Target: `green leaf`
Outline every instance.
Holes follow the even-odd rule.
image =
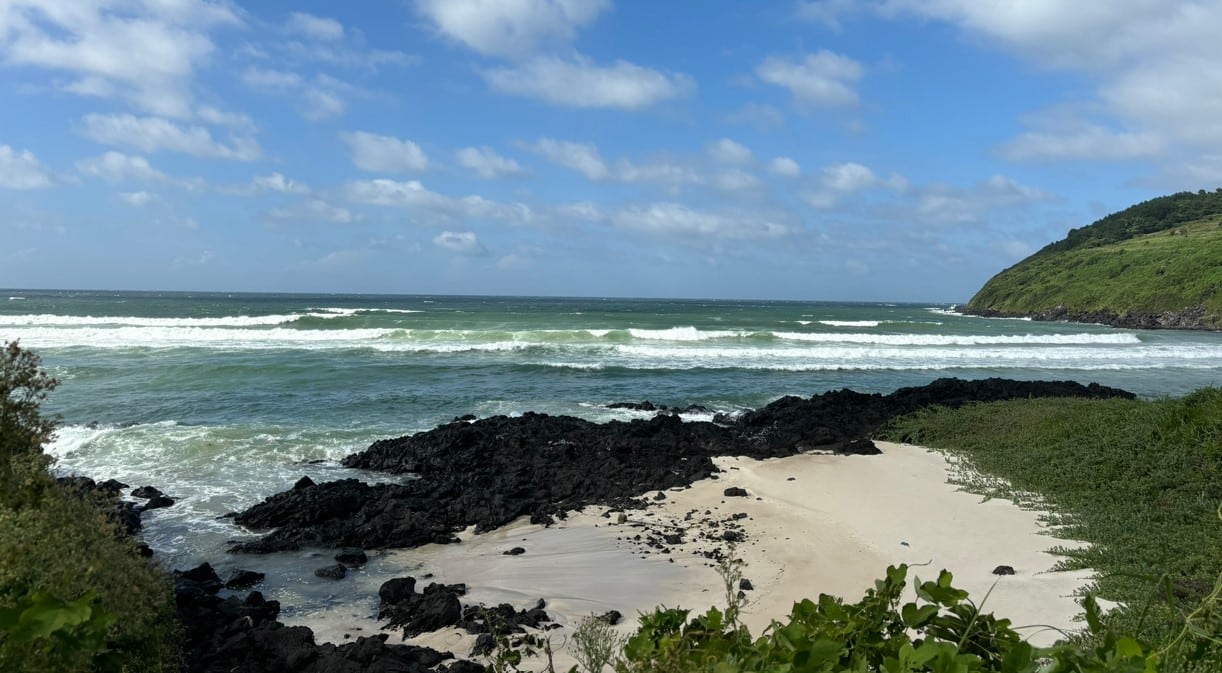
[[[938,614],[938,607],[935,605],[926,605],[922,607],[918,607],[916,603],[909,603],[904,605],[901,611],[901,618],[907,628],[919,628],[925,625]]]
[[[1144,648],[1135,639],[1126,636],[1118,639],[1115,645],[1115,650],[1118,656],[1128,659],[1128,658],[1141,657],[1144,653]]]
[[[1007,653],[1002,662],[1001,669],[1001,673],[1026,673],[1035,669],[1035,650],[1028,642],[1019,642]]]
[[[1083,605],[1086,619],[1090,632],[1097,634],[1103,630],[1101,615],[1101,610],[1096,600],[1093,595],[1087,594],[1083,601]]]

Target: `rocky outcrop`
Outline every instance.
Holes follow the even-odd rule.
[[[366,484],[353,479],[317,484],[304,481],[234,516],[237,523],[252,529],[272,531],[259,539],[238,544],[232,551],[260,553],[312,546],[378,548],[419,546],[430,542],[456,542],[455,532],[474,525],[477,532],[490,531],[525,515],[542,524],[589,504],[638,509],[638,495],[690,484],[714,473],[713,455],[739,455],[763,459],[817,450],[834,453],[878,453],[868,437],[885,420],[933,404],[955,407],[970,402],[1047,396],[1132,397],[1131,393],[1095,385],[1085,386],[1072,382],[1031,382],[996,379],[973,381],[941,379],[925,386],[901,389],[889,395],[834,391],[808,398],[786,397],[737,418],[720,417],[714,422],[688,422],[667,413],[642,421],[595,423],[576,418],[528,413],[518,417],[497,416],[478,420],[460,419],[427,432],[378,442],[343,460],[344,466],[416,476],[400,484]]]
[[[236,596],[219,597],[220,579],[208,564],[175,574],[175,593],[179,620],[183,625],[183,660],[188,673],[346,673],[444,673],[449,670],[479,673],[485,670],[479,663],[454,661],[453,655],[428,648],[387,643],[387,634],[361,638],[341,645],[315,643],[312,632],[307,627],[288,627],[277,621],[280,608],[279,602],[266,600],[259,591],[250,592],[244,598]]]
[[[955,308],[960,313],[985,317],[1024,318],[1040,321],[1098,324],[1127,329],[1156,329],[1211,330],[1216,328],[1206,322],[1207,309],[1203,306],[1189,307],[1174,311],[1150,312],[1127,312],[1121,315],[1107,308],[1089,311],[1071,311],[1062,305],[1034,313],[1017,313],[1001,311],[989,308],[979,308],[968,305]]]

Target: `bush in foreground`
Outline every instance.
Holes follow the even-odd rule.
[[[966,592],[953,586],[951,574],[943,569],[933,581],[914,580],[915,599],[904,603],[909,566],[892,566],[856,604],[825,595],[795,603],[787,622],[774,622],[757,638],[737,620],[739,601],[731,597],[728,607],[691,617],[688,610],[660,608],[641,617],[639,629],[622,643],[607,629],[589,629],[597,618],[586,619],[576,630],[587,638],[573,637],[582,671],[600,673],[608,664],[618,673],[725,673],[748,672],[795,673],[1216,673],[1207,651],[1222,639],[1222,622],[1218,611],[1222,578],[1196,610],[1180,619],[1178,630],[1163,642],[1154,643],[1116,632],[1104,624],[1098,604],[1088,596],[1084,601],[1090,645],[1072,641],[1040,649],[1029,644],[1012,628],[1009,620],[984,612],[987,595],[977,605]],[[493,656],[493,671],[517,670],[518,656]],[[605,657],[607,646],[613,646],[619,654]]]
[[[49,672],[121,671],[146,672],[177,670],[173,600],[167,576],[138,555],[133,541],[125,537],[92,494],[58,484],[46,469],[49,461],[40,448],[50,437],[53,425],[39,413],[39,405],[56,383],[41,368],[37,357],[9,342],[0,353],[0,478],[4,497],[0,499],[0,671]]]

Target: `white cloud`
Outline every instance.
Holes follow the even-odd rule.
[[[225,193],[248,196],[270,192],[274,192],[290,194],[304,194],[310,191],[307,186],[290,179],[278,172],[274,172],[268,175],[255,177],[248,183],[243,185],[223,187],[218,190]]]
[[[266,176],[256,176],[252,181],[252,188],[258,191],[273,191],[285,193],[302,193],[308,191],[308,188],[301,184],[286,178],[280,173],[274,172]]]
[[[756,176],[736,168],[718,172],[712,179],[713,186],[720,190],[730,192],[740,192],[756,190],[762,186],[762,182]]]
[[[340,137],[349,147],[351,159],[358,168],[371,172],[420,172],[428,169],[428,158],[420,147],[413,141],[359,131],[342,133]]]
[[[549,56],[535,57],[523,63],[487,69],[482,74],[491,87],[500,92],[535,98],[552,104],[583,108],[614,108],[628,110],[642,109],[664,101],[687,96],[696,88],[691,77],[680,74],[667,74],[620,60],[609,66],[600,66],[579,55],[574,55],[571,59]]]
[[[427,189],[417,180],[402,182],[386,179],[369,180],[348,182],[344,190],[346,197],[355,202],[382,206],[401,207],[433,214],[437,219],[432,223],[468,219],[482,219],[495,220],[512,224],[529,224],[535,220],[535,214],[528,206],[518,203],[501,203],[476,195],[453,198]]]
[[[591,222],[597,222],[605,220],[607,217],[604,211],[598,204],[591,202],[576,202],[578,203],[563,204],[555,209],[556,214],[563,219],[573,219]]]
[[[340,224],[349,224],[359,221],[361,217],[344,208],[333,205],[321,199],[313,198],[295,206],[286,208],[275,208],[268,212],[268,217],[276,220],[290,222],[322,222]]]
[[[605,161],[597,147],[591,144],[543,138],[528,147],[549,161],[582,174],[591,181],[653,184],[673,188],[685,184],[697,184],[703,182],[703,178],[695,171],[690,168],[670,161],[658,160],[642,163],[621,160],[612,165]]]
[[[858,97],[853,87],[864,74],[864,67],[853,59],[825,50],[812,54],[808,54],[803,59],[795,61],[776,56],[767,57],[756,69],[756,75],[762,80],[788,89],[797,100],[806,104],[831,107],[857,105]]]
[[[262,92],[287,96],[295,99],[299,113],[311,122],[336,118],[346,112],[348,106],[343,94],[353,88],[339,80],[324,74],[317,75],[312,79],[307,79],[294,72],[281,70],[250,67],[243,74],[242,79],[245,84]]]
[[[83,134],[94,141],[109,145],[133,147],[145,152],[153,152],[164,150],[179,152],[201,157],[231,159],[250,162],[262,156],[257,141],[249,137],[233,137],[228,145],[215,141],[207,129],[196,125],[183,126],[166,119],[157,117],[139,117],[129,114],[109,115],[89,114],[84,117]]]
[[[614,179],[627,183],[650,184],[674,189],[686,184],[698,184],[704,182],[704,178],[696,171],[689,167],[674,162],[662,160],[656,160],[645,163],[635,163],[625,160],[621,160],[615,166]]]
[[[245,83],[253,87],[277,89],[293,89],[303,85],[303,79],[299,74],[288,71],[251,67],[245,71],[242,78]]]
[[[213,28],[242,26],[242,20],[228,3],[187,0],[132,2],[117,0],[100,0],[57,3],[40,0],[9,0],[0,12],[0,62],[70,73],[76,78],[62,86],[64,90],[81,95],[122,99],[157,115],[178,118],[193,118],[192,78],[196,70],[208,61],[215,48],[208,34]]]
[[[873,188],[883,188],[893,191],[902,191],[908,188],[908,181],[901,175],[894,173],[888,178],[884,179],[875,174],[873,170],[866,166],[855,162],[847,162],[824,167],[821,171],[815,188],[803,195],[807,203],[816,208],[827,208],[836,204],[843,196]]]
[[[1119,160],[1149,158],[1161,154],[1165,144],[1150,132],[1117,132],[1092,124],[1076,124],[1075,128],[1025,132],[1000,147],[999,151],[1003,157],[1017,161],[1077,159],[1088,160]]]
[[[169,177],[159,170],[154,169],[145,157],[126,155],[120,152],[110,151],[101,155],[80,160],[74,163],[81,174],[116,183],[132,180],[148,182],[170,182]]]
[[[797,14],[802,19],[822,24],[831,29],[837,31],[841,29],[840,19],[845,16],[850,15],[862,9],[862,4],[857,0],[812,0],[805,2],[799,2]]]
[[[666,202],[642,206],[636,205],[619,210],[611,216],[611,224],[618,228],[638,231],[653,235],[693,239],[689,242],[698,243],[703,239],[766,239],[784,237],[794,232],[793,228],[769,218],[737,213],[718,213],[696,210],[682,204]]]
[[[772,159],[769,164],[769,171],[774,174],[786,177],[798,177],[801,173],[800,165],[794,159],[782,156]]]
[[[418,181],[413,180],[405,182],[386,179],[375,179],[373,180],[348,182],[345,189],[348,198],[354,201],[373,205],[390,206],[418,207],[438,209],[445,209],[451,200],[446,197],[427,189]]]
[[[141,207],[156,199],[156,195],[146,191],[139,191],[137,192],[124,192],[119,195],[121,199],[134,206]]]
[[[558,165],[577,171],[589,179],[598,181],[611,179],[612,175],[607,163],[602,158],[598,148],[591,144],[586,144],[545,138],[539,140],[532,148],[549,161]]]
[[[771,105],[749,102],[727,116],[728,121],[735,123],[750,124],[765,130],[783,126],[785,119],[783,113]]]
[[[610,0],[418,0],[416,4],[418,11],[431,21],[441,34],[483,54],[507,57],[520,57],[532,52],[541,45],[569,43],[578,29],[592,22],[611,5]]]
[[[317,16],[301,12],[293,12],[286,23],[285,28],[290,32],[303,35],[316,40],[327,41],[341,40],[344,36],[344,26],[338,21],[331,18]]]
[[[16,151],[7,145],[0,145],[0,188],[17,189],[36,189],[50,186],[53,182],[51,175],[42,165],[32,152],[25,150]]]
[[[1083,159],[1122,160],[1140,157],[1160,159],[1169,171],[1201,152],[1222,153],[1222,75],[1217,66],[1222,60],[1222,40],[1217,40],[1217,27],[1222,25],[1222,4],[1212,0],[1185,0],[1169,4],[1160,0],[1119,0],[1103,3],[1024,2],[1016,0],[988,3],[965,0],[918,1],[914,0],[891,0],[873,7],[879,14],[896,17],[909,16],[946,21],[986,44],[997,46],[1041,67],[1081,72],[1096,84],[1094,105],[1080,111],[1078,119],[1066,129],[1037,129],[1021,135],[1002,149],[1020,159]]]
[[[480,243],[476,234],[469,231],[458,232],[452,231],[444,231],[432,239],[433,243],[437,246],[459,254],[470,255],[486,254],[486,251]]]
[[[739,164],[750,162],[754,158],[751,150],[745,146],[731,139],[723,138],[710,144],[707,148],[708,155],[715,160],[724,163]]]
[[[503,256],[497,260],[496,265],[497,269],[502,271],[531,268],[536,260],[544,255],[544,251],[540,248],[536,246],[519,245],[511,252]]]
[[[823,168],[823,186],[838,192],[853,192],[877,184],[879,180],[870,168],[861,164],[853,162],[830,166]]]
[[[456,160],[462,166],[471,170],[481,177],[492,179],[517,176],[524,174],[525,170],[515,161],[499,154],[494,150],[488,147],[469,147],[458,150],[455,154]]]
[[[1024,185],[1006,176],[997,174],[968,188],[961,188],[943,185],[931,185],[919,190],[914,212],[919,220],[940,224],[957,223],[961,224],[980,222],[991,211],[1043,202],[1055,201],[1056,197],[1044,191]]]

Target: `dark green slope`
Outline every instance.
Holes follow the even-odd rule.
[[[1182,193],[1156,198],[1105,217],[1089,226],[1070,231],[1066,239],[1053,243],[991,279],[962,310],[967,314],[1025,316],[1038,319],[1092,322],[1138,328],[1222,329],[1222,188],[1214,192]]]

